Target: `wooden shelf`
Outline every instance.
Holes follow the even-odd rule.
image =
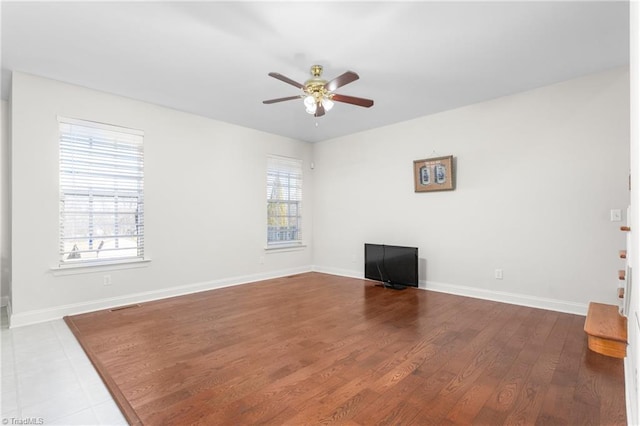
[[[621,280],[625,280],[625,276],[626,274],[624,270],[619,270],[618,273],[618,279]]]
[[[619,257],[622,259],[626,259],[627,257],[627,250],[620,250],[619,253]]]
[[[629,226],[621,226],[620,229],[622,231],[628,232],[632,230],[631,229]]]
[[[624,298],[624,294],[625,290],[624,288],[620,287],[617,292],[618,292],[618,298],[622,299]]]
[[[618,358],[623,358],[626,356],[627,336],[627,319],[619,314],[617,306],[591,302],[589,305],[588,313],[585,321],[584,330],[588,336],[588,347],[593,351],[608,356]]]

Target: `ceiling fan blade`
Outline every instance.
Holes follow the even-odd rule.
[[[269,104],[286,101],[291,100],[299,99],[302,97],[299,95],[295,96],[292,96],[280,98],[272,99],[263,101],[264,104]]]
[[[294,86],[301,89],[304,89],[304,86],[301,84],[281,74],[273,72],[267,74],[272,77]]]
[[[338,88],[343,86],[356,80],[360,78],[356,72],[348,71],[326,83],[324,87],[330,92],[334,91]]]
[[[316,111],[314,115],[315,117],[319,117],[325,115],[325,109],[322,103],[318,103],[317,106]]]
[[[334,101],[340,102],[347,103],[363,107],[369,107],[373,106],[374,102],[373,100],[362,98],[344,95],[337,94],[333,94],[330,98]]]

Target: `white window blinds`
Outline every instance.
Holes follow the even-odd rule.
[[[140,131],[80,120],[59,118],[60,170],[60,246],[59,251],[61,264],[91,262],[114,261],[144,257],[144,176],[143,133]]]
[[[302,161],[300,160],[282,157],[268,156],[267,173],[267,241],[269,246],[275,246],[283,244],[302,243],[301,217],[302,187]]]

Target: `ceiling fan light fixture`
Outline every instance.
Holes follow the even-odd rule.
[[[304,98],[304,102],[305,106],[309,108],[310,107],[316,104],[315,99],[312,95],[309,95]]]
[[[268,75],[302,90],[301,94],[297,96],[291,96],[267,100],[263,101],[264,104],[270,104],[302,98],[307,113],[318,117],[324,116],[326,112],[332,109],[336,102],[340,102],[368,108],[374,105],[373,100],[351,96],[341,95],[334,92],[337,89],[358,79],[359,75],[352,71],[348,71],[328,82],[321,78],[322,72],[322,66],[318,65],[313,65],[311,69],[311,78],[307,80],[303,85],[279,73],[271,72]]]
[[[328,111],[332,109],[334,105],[334,103],[330,98],[326,97],[324,99],[323,97],[322,103],[325,110]]]
[[[317,105],[314,97],[310,95],[304,98],[304,103],[306,110],[307,113],[311,114],[315,114],[317,107]]]

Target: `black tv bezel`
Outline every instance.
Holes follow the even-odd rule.
[[[364,243],[364,273],[365,279],[369,279],[374,281],[381,282],[388,286],[411,287],[419,287],[418,260],[419,262],[418,251],[418,247],[392,245],[369,243]],[[407,282],[393,282],[390,278],[385,280],[385,275],[392,275],[387,272],[389,271],[384,272],[380,271],[373,275],[367,273],[367,264],[373,262],[373,260],[369,260],[367,254],[367,246],[382,248],[383,252],[383,262],[385,262],[384,257],[384,253],[387,248],[390,248],[394,250],[406,250],[406,256],[413,258],[413,277],[415,278],[415,282],[405,283]],[[389,265],[385,265],[382,269],[386,269]]]

